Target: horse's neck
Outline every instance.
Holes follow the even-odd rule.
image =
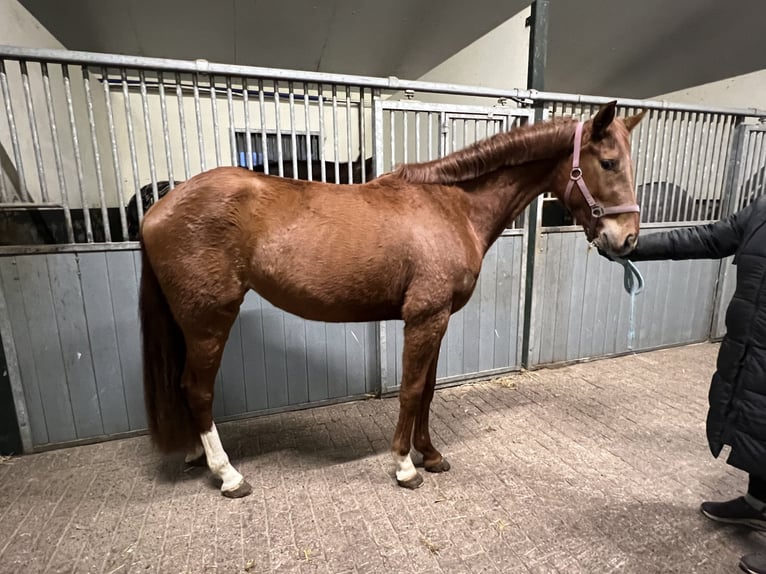
[[[550,189],[550,185],[555,173],[555,168],[559,160],[545,160],[512,167],[507,167],[469,183],[467,188],[470,205],[469,217],[485,253],[504,230],[508,222],[514,220],[537,196]]]

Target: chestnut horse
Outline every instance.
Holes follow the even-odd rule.
[[[440,344],[451,316],[465,305],[473,292],[485,253],[504,229],[539,193],[554,191],[583,227],[588,240],[607,252],[623,256],[634,247],[639,231],[629,133],[644,113],[624,119],[615,118],[616,102],[611,102],[584,124],[568,118],[524,126],[496,135],[435,161],[406,165],[364,184],[341,185],[286,179],[232,167],[215,168],[184,181],[149,210],[140,229],[143,264],[140,300],[143,346],[145,400],[151,437],[162,452],[185,451],[189,462],[205,462],[222,483],[221,493],[229,497],[246,496],[252,489],[224,452],[212,415],[213,390],[224,347],[246,292],[252,289],[279,308],[306,319],[330,322],[405,321],[399,417],[392,443],[398,485],[415,489],[423,480],[410,459],[411,446],[421,453],[426,471],[449,471],[450,465],[432,443],[428,424]]]

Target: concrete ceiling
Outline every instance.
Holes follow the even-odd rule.
[[[441,0],[390,0],[386,2],[366,0],[65,0],[19,0],[52,33],[70,49],[187,59],[202,58],[219,62],[416,79],[526,7],[528,0]],[[766,10],[765,0],[739,0],[735,3],[718,0],[552,0],[546,88],[550,90],[629,97],[648,97],[765,68],[766,36],[763,32]]]

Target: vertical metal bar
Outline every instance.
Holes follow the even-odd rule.
[[[195,112],[197,136],[199,148],[199,153],[200,167],[201,171],[206,171],[204,136],[201,115],[201,106],[199,88],[199,74],[194,73],[192,77],[193,85],[193,95]]]
[[[402,115],[402,123],[403,121],[402,129],[403,147],[402,145],[403,153],[403,163],[409,163],[409,130],[408,119],[409,113],[407,110],[403,110]]]
[[[43,62],[41,68],[45,96],[54,154],[58,183],[61,191],[61,195],[64,212],[65,224],[68,243],[75,243],[73,227],[71,216],[69,196],[64,174],[64,170],[58,136],[58,130],[55,115],[55,111],[50,84],[50,80],[47,63]],[[105,81],[105,90],[109,88]]]
[[[714,211],[710,211],[711,201],[715,195],[715,191],[717,184],[717,161],[716,146],[720,149],[723,145],[721,122],[722,116],[719,114],[715,114],[709,130],[708,139],[712,139],[713,144],[710,148],[709,161],[709,169],[707,173],[704,199],[701,198],[696,220],[709,220]]]
[[[82,66],[83,81],[91,140],[96,173],[96,179],[104,232],[104,238],[106,242],[111,242],[111,233],[106,202],[101,161],[93,109],[93,102],[91,93],[89,71],[87,66]]]
[[[175,73],[176,85],[176,93],[178,105],[180,129],[181,133],[181,140],[183,155],[185,175],[185,179],[189,179],[191,171],[190,166],[185,119],[185,105],[182,88],[181,77],[179,73]]]
[[[214,136],[214,141],[216,166],[222,166],[220,134],[218,119],[217,100],[216,78],[214,74],[210,74],[210,96]]]
[[[229,143],[232,162],[232,166],[239,166],[236,144],[236,135],[235,133],[234,118],[232,88],[231,76],[226,76],[226,94],[229,131]]]
[[[698,220],[702,202],[703,190],[709,183],[708,178],[706,177],[708,149],[713,116],[707,113],[703,115],[700,133],[700,155],[698,161],[698,179],[695,184],[695,194],[694,196],[696,200],[691,209],[691,220]],[[705,131],[705,126],[707,122],[707,131]],[[708,137],[703,137],[706,132]]]
[[[656,151],[656,138],[651,138],[652,119],[656,125],[656,115],[654,110],[650,110],[646,122],[648,124],[647,131],[647,143],[645,153],[645,159],[643,169],[642,182],[642,186],[644,190],[643,202],[649,209],[643,212],[645,214],[641,221],[649,223],[654,221],[656,216],[652,207],[651,200],[651,182],[649,171],[649,166],[654,164],[650,159],[650,153]]]
[[[419,163],[421,155],[420,151],[421,143],[421,126],[420,113],[416,111],[415,114],[415,136],[415,161]]]
[[[147,150],[149,157],[149,164],[153,198],[155,203],[159,200],[158,191],[152,133],[149,112],[147,91],[144,70],[139,70],[139,77],[144,123],[145,132],[147,143]]]
[[[666,114],[664,120],[662,142],[660,152],[660,162],[658,168],[658,179],[662,180],[662,168],[666,165],[665,156],[666,148],[668,141],[667,119],[668,114]],[[667,204],[668,194],[667,186],[665,186],[665,192],[663,195],[663,207],[662,211],[663,215],[663,222],[668,220]],[[672,131],[672,124],[671,129]]]
[[[712,214],[712,219],[718,219],[723,217],[725,210],[725,204],[729,201],[728,196],[733,192],[728,184],[730,161],[731,161],[731,169],[735,169],[735,163],[732,158],[736,159],[737,150],[736,149],[740,142],[736,130],[734,116],[727,115],[724,120],[721,130],[720,140],[721,139],[716,170],[716,182],[718,186],[717,192],[718,200],[715,209]]]
[[[102,67],[104,98],[107,115],[107,120],[109,129],[113,166],[115,178],[115,187],[117,191],[117,201],[120,219],[121,230],[123,241],[128,241],[128,233],[126,215],[124,201],[124,193],[122,183],[122,178],[115,130],[110,87],[108,79],[108,68]]]
[[[313,162],[312,143],[310,124],[310,109],[309,86],[307,83],[303,83],[303,90],[304,117],[305,127],[305,147],[307,170],[307,178],[309,181],[313,181]]]
[[[332,99],[333,121],[333,135],[334,157],[335,183],[339,182],[339,140],[338,116],[337,97],[337,85],[333,84],[332,89]]]
[[[318,84],[318,95],[319,117],[319,149],[321,173],[321,181],[326,183],[325,145],[325,140],[324,101],[324,88],[322,84]]]
[[[759,173],[759,167],[763,169],[764,164],[761,162],[761,158],[763,150],[763,146],[764,132],[758,130],[754,130],[751,135],[755,138],[754,153],[754,165],[753,167],[756,171],[750,174],[748,198],[752,198],[755,199],[754,195],[757,190],[757,185]]]
[[[672,182],[668,180],[668,184],[672,184],[681,190],[689,192],[688,187],[684,185],[684,175],[687,169],[687,165],[691,163],[690,150],[691,142],[689,136],[689,129],[691,125],[691,114],[673,111],[674,117],[677,113],[680,121],[679,128],[679,140],[677,143],[676,153],[674,155],[676,159]],[[677,221],[681,220],[680,214],[675,214],[675,207],[676,194],[673,194],[671,205],[671,211],[674,215],[673,220]],[[680,212],[683,203],[679,197],[678,207]],[[681,154],[680,171],[678,171],[679,163],[677,159]],[[681,133],[685,133],[681,142]]]
[[[138,162],[136,152],[135,137],[132,118],[129,89],[126,69],[121,70],[122,87],[127,126],[129,146],[134,184],[137,201],[137,213],[140,224],[143,218],[143,198],[141,193],[140,178],[138,170]]]
[[[268,135],[266,129],[266,121],[265,117],[266,113],[264,87],[263,80],[258,80],[259,98],[259,106],[261,133],[262,140],[261,145],[262,160],[265,174],[269,174]],[[247,109],[247,79],[243,78],[244,91],[245,97],[245,104]],[[248,143],[251,137],[249,131],[248,116],[246,116],[246,128]],[[251,170],[252,161],[250,158],[248,165]],[[251,153],[248,147],[248,157],[251,157]]]
[[[12,147],[16,164],[16,169],[19,179],[19,193],[21,201],[35,203],[27,188],[23,168],[22,157],[17,129],[16,127],[5,65],[5,61],[0,59],[0,87],[2,90],[11,139]]]
[[[641,171],[641,167],[646,161],[646,145],[647,143],[645,139],[645,122],[641,121],[639,125],[638,144],[635,153],[636,158],[634,176],[634,183],[638,185],[639,172]],[[641,221],[645,221],[645,216],[646,214],[641,205],[638,206],[641,208],[640,219]]]
[[[347,164],[348,184],[353,182],[352,132],[351,111],[351,97],[350,86],[347,85],[345,89],[346,99],[346,106],[345,104],[346,116]]]
[[[391,109],[389,112],[390,122],[390,150],[391,156],[389,169],[392,170],[395,168],[396,162],[396,152],[395,137],[396,131],[395,124],[396,126],[395,117],[395,110]]]
[[[378,177],[384,172],[384,125],[382,104],[379,93],[373,93],[372,98],[372,103],[373,141],[373,155],[375,164],[373,176]]]
[[[433,151],[433,113],[429,111],[428,114],[428,161],[434,160]]]
[[[737,181],[738,195],[739,200],[736,204],[734,211],[737,211],[745,205],[747,200],[747,177],[752,172],[753,160],[753,156],[754,132],[748,127],[745,132],[745,144],[743,148],[745,156],[744,163],[744,168],[741,174],[741,181]]]
[[[172,153],[170,141],[168,116],[163,73],[160,71],[158,74],[158,87],[160,103],[162,127],[167,169],[167,175],[170,189],[174,189],[174,177],[172,161]]]
[[[697,134],[699,130],[699,139],[702,140],[705,113],[701,114],[695,114],[695,121],[692,132],[692,141],[690,159],[690,168],[688,178],[688,191],[687,196],[690,197],[698,192],[697,188],[699,177],[699,170],[701,158],[701,141],[698,140]],[[691,161],[693,157],[694,161]]]
[[[275,112],[276,134],[276,139],[279,176],[284,177],[283,152],[280,112],[280,98],[279,85],[277,80],[273,80],[274,94]],[[262,123],[264,120],[262,117]]]
[[[661,134],[660,130],[660,126],[665,114],[661,111],[657,111],[655,118],[655,135],[653,144],[653,158],[650,171],[650,179],[651,181],[649,190],[650,204],[654,204],[655,196],[655,189],[657,182],[654,171],[660,167]],[[652,222],[660,222],[661,209],[659,200],[654,207]]]
[[[80,149],[75,117],[73,100],[72,96],[68,65],[64,64],[62,67],[70,128],[72,134],[73,146],[78,182],[86,232],[86,239],[89,244],[94,242],[91,219],[84,187],[84,180]]]
[[[245,164],[248,170],[253,170],[254,166],[252,150],[252,138],[250,124],[249,101],[249,88],[247,78],[242,77],[242,91],[243,111],[245,127],[245,149],[246,159]],[[266,152],[266,138],[264,114],[262,111],[260,117],[262,136],[262,152],[264,168],[264,173],[268,174],[268,160]],[[263,94],[263,87],[261,81],[259,81],[259,90],[262,97]]]
[[[26,106],[32,139],[38,176],[40,183],[41,197],[43,202],[49,202],[47,187],[43,165],[44,165],[38,132],[34,106],[31,92],[27,65],[26,61],[21,60],[19,63],[22,79],[23,88],[25,96]]]
[[[365,89],[360,86],[359,107],[360,141],[360,152],[359,157],[361,164],[361,183],[367,182],[366,163],[366,126],[365,103]]]
[[[291,153],[292,161],[292,168],[293,178],[298,178],[297,140],[295,124],[296,122],[295,114],[294,91],[294,86],[293,82],[288,82],[288,91],[290,122]]]
[[[756,195],[754,199],[763,196],[764,177],[766,176],[766,146],[764,140],[766,137],[766,132],[760,131],[758,133],[761,146],[759,153],[759,157],[757,165],[761,167],[757,173],[757,177],[754,177],[754,190],[757,194],[758,189],[762,192]]]

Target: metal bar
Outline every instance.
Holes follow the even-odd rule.
[[[702,203],[702,190],[710,183],[705,174],[708,165],[707,160],[710,136],[712,125],[713,116],[709,114],[705,114],[700,129],[700,154],[697,164],[698,164],[697,171],[698,179],[695,177],[695,192],[694,197],[697,201],[692,205],[691,214],[694,219],[699,219],[699,214]],[[705,132],[705,126],[707,122],[707,132]],[[707,133],[707,137],[703,137],[705,133]]]
[[[22,83],[25,96],[26,106],[32,139],[38,176],[40,183],[41,197],[43,202],[50,202],[48,194],[44,170],[44,164],[41,149],[33,100],[31,94],[27,65],[25,61],[19,62],[22,79]]]
[[[734,211],[740,210],[747,202],[747,175],[752,172],[754,139],[753,133],[749,128],[745,128],[744,161],[744,168],[741,173],[741,179],[737,182],[738,194],[738,199]]]
[[[226,76],[226,93],[229,129],[230,149],[232,162],[232,166],[239,166],[236,144],[236,138],[234,122],[233,100],[231,78],[230,76]]]
[[[51,131],[51,138],[53,146],[56,169],[63,207],[64,212],[65,226],[67,234],[67,240],[70,244],[75,242],[73,227],[70,208],[69,196],[64,174],[64,170],[59,141],[54,105],[51,91],[49,74],[47,64],[41,63],[41,70],[49,123]]]
[[[763,144],[764,136],[763,132],[757,131],[751,131],[751,137],[755,138],[755,142],[753,154],[754,159],[753,166],[754,173],[751,169],[748,189],[748,198],[754,198],[754,195],[757,189],[757,185],[759,170],[759,166],[763,166],[761,159],[763,148]]]
[[[333,121],[333,130],[334,138],[333,136],[334,158],[335,182],[339,183],[339,162],[338,158],[339,154],[339,139],[337,97],[337,85],[332,85],[332,99]]]
[[[262,140],[261,145],[262,162],[265,174],[269,174],[268,136],[267,136],[265,114],[266,116],[265,99],[263,80],[258,80],[259,98],[259,106],[261,133]],[[247,80],[243,77],[243,95],[247,114]],[[248,168],[252,170],[252,158],[251,147],[248,147],[248,164]],[[248,119],[249,114],[245,116],[248,142],[252,141],[249,129]],[[250,142],[247,146],[251,146]]]
[[[150,117],[149,116],[149,111],[147,90],[145,80],[145,72],[140,69],[139,76],[140,88],[145,131],[147,143],[147,148],[150,172],[153,199],[155,203],[159,200],[153,142]]]
[[[115,188],[117,191],[117,199],[122,237],[124,241],[128,241],[128,235],[127,222],[124,201],[124,195],[118,149],[115,130],[110,87],[109,82],[103,82],[105,104],[107,115],[114,173],[115,177]],[[105,66],[102,70],[102,74],[104,78],[108,78],[108,70]]]
[[[73,146],[80,195],[82,206],[86,232],[86,239],[88,243],[93,243],[94,239],[90,214],[85,193],[83,170],[76,124],[68,65],[62,67],[69,122],[72,135]]]
[[[717,187],[718,163],[715,144],[718,144],[718,152],[723,146],[723,133],[721,120],[722,116],[714,114],[715,124],[711,121],[710,131],[708,137],[712,137],[714,145],[710,148],[709,168],[709,172],[706,178],[706,189],[704,199],[700,198],[700,202],[699,209],[696,215],[696,219],[708,220],[716,211],[710,211],[711,200],[715,198],[715,191]]]
[[[194,74],[192,78],[193,84],[193,93],[195,113],[197,136],[199,148],[199,153],[200,167],[201,171],[206,171],[205,152],[203,127],[201,117],[201,107],[199,91],[199,81],[198,74]]]
[[[134,132],[126,70],[124,68],[121,70],[122,88],[127,126],[130,156],[136,197],[137,213],[140,223],[143,218],[143,199],[140,190],[140,178],[138,170],[138,162],[136,152],[135,136]]]
[[[374,170],[374,176],[378,177],[384,172],[384,114],[380,95],[373,95],[372,106],[373,138],[373,153],[375,165]]]
[[[325,146],[325,141],[324,137],[325,133],[324,108],[324,89],[322,84],[318,84],[318,95],[319,117],[319,148],[320,156],[321,178],[321,182],[326,182]]]
[[[721,116],[722,122],[720,129],[720,144],[715,165],[715,175],[717,202],[716,208],[711,215],[714,220],[722,217],[726,191],[726,177],[727,159],[730,152],[728,147],[736,144],[732,135],[732,130],[733,118],[730,116]]]
[[[360,145],[360,152],[359,157],[361,165],[361,183],[367,182],[366,163],[366,134],[365,101],[365,88],[360,87],[359,107]]]
[[[763,196],[764,177],[766,177],[766,142],[764,142],[766,135],[762,132],[758,132],[760,141],[762,145],[759,155],[758,165],[761,167],[757,173],[757,177],[755,177],[754,190],[761,190],[761,194],[756,196],[756,198]]]
[[[169,133],[169,124],[167,111],[166,98],[164,86],[164,78],[162,72],[158,72],[158,86],[160,102],[162,127],[165,152],[169,185],[169,189],[174,189],[174,177],[172,161],[172,154]]]
[[[100,152],[99,150],[93,106],[93,101],[91,93],[89,71],[87,67],[83,66],[82,71],[83,81],[91,140],[96,173],[96,179],[104,232],[104,239],[107,243],[112,241],[108,215],[108,211],[106,203]]]
[[[673,112],[674,117],[678,113],[680,121],[679,128],[679,140],[677,143],[676,153],[672,154],[676,159],[674,169],[672,182],[668,182],[689,193],[689,186],[684,184],[684,175],[687,170],[687,165],[692,163],[690,155],[690,147],[693,141],[689,137],[689,132],[692,125],[691,120],[691,115],[680,112]],[[673,194],[671,201],[671,212],[673,215],[672,220],[677,221],[681,220],[680,214],[675,212],[676,194]],[[681,154],[680,171],[678,171],[679,163],[676,158]],[[681,211],[683,202],[679,200],[678,206]],[[680,152],[683,145],[683,153]],[[683,142],[681,139],[683,131]]]
[[[276,125],[276,141],[278,165],[278,172],[280,177],[284,177],[283,152],[280,112],[280,100],[279,85],[276,79],[273,84],[274,86],[275,121]],[[266,119],[261,118],[262,124]]]
[[[305,140],[305,147],[307,170],[307,179],[312,182],[313,178],[313,153],[311,140],[310,117],[310,109],[309,88],[308,84],[303,83],[303,97],[305,131],[306,135]]]
[[[710,107],[656,100],[645,100],[549,92],[541,91],[537,86],[524,90],[519,89],[501,90],[477,86],[443,83],[403,80],[393,76],[385,78],[288,70],[214,63],[200,60],[177,60],[92,53],[81,51],[42,49],[0,45],[0,57],[5,59],[95,66],[126,67],[137,69],[191,73],[206,73],[278,80],[291,80],[299,82],[334,84],[349,84],[392,91],[411,90],[418,92],[441,93],[492,98],[504,98],[523,101],[530,100],[578,104],[602,105],[616,99],[619,106],[632,106],[659,110],[674,109],[678,111],[696,111],[758,117],[766,117],[766,110],[751,108]],[[537,0],[538,12],[543,12],[543,4],[546,9],[550,0]],[[537,37],[547,36],[539,24],[533,33]],[[532,48],[536,50],[533,37]]]
[[[214,143],[216,163],[217,167],[222,165],[220,135],[218,119],[216,82],[214,75],[210,75],[210,87],[209,91],[210,95],[212,116],[214,135]]]
[[[725,171],[725,180],[719,217],[723,218],[737,211],[737,195],[739,182],[742,169],[742,156],[744,149],[746,128],[744,124],[744,118],[740,117],[730,124],[729,137],[730,144],[727,155]]]
[[[345,107],[346,113],[346,117],[347,163],[348,182],[353,183],[353,168],[352,145],[352,133],[351,110],[351,97],[350,86],[346,86],[346,103]]]
[[[418,164],[420,162],[420,158],[421,136],[420,132],[421,128],[420,112],[415,112],[415,160]]]
[[[390,153],[391,153],[389,170],[393,170],[396,165],[396,148],[395,139],[396,129],[395,114],[393,110],[389,113],[390,121]]]
[[[650,170],[650,185],[648,193],[650,206],[654,204],[655,196],[655,188],[657,181],[655,174],[655,170],[660,168],[659,155],[661,147],[661,138],[660,125],[664,115],[658,112],[655,116],[655,130],[653,144],[652,160]],[[655,222],[660,220],[660,211],[659,200],[654,207],[653,216],[650,221]]]
[[[185,117],[185,104],[181,86],[181,79],[180,74],[176,73],[175,75],[176,85],[176,94],[178,107],[182,149],[183,155],[185,178],[189,179],[191,175],[186,128]]]
[[[22,201],[35,202],[27,188],[23,170],[22,157],[17,129],[16,127],[4,60],[0,60],[0,86],[5,104],[6,112],[6,116],[8,121],[12,147],[16,164],[16,169],[19,179],[19,196]]]
[[[660,162],[658,166],[658,179],[662,181],[662,170],[665,165],[665,157],[666,147],[668,140],[667,117],[668,114],[665,114],[662,141],[660,151]],[[663,221],[667,221],[668,215],[667,206],[668,193],[666,185],[663,197],[663,207],[662,211],[663,215]],[[671,124],[671,132],[673,126]]]
[[[245,164],[248,170],[252,171],[254,166],[252,154],[252,136],[250,126],[250,118],[247,79],[242,78],[243,88],[243,111],[245,126],[245,147],[246,159]],[[261,128],[263,133],[262,150],[264,169],[264,173],[268,174],[268,158],[265,152],[266,148],[266,137],[264,121],[264,113],[260,113]],[[262,86],[259,81],[259,89],[261,96],[263,93]]]
[[[403,163],[409,163],[409,128],[408,121],[409,113],[405,110],[402,115],[402,137]]]
[[[290,122],[291,153],[292,161],[293,178],[298,178],[297,140],[295,123],[296,123],[295,113],[294,90],[294,85],[292,81],[288,85],[288,91]]]
[[[428,111],[428,161],[434,160],[433,151],[433,113]]]

